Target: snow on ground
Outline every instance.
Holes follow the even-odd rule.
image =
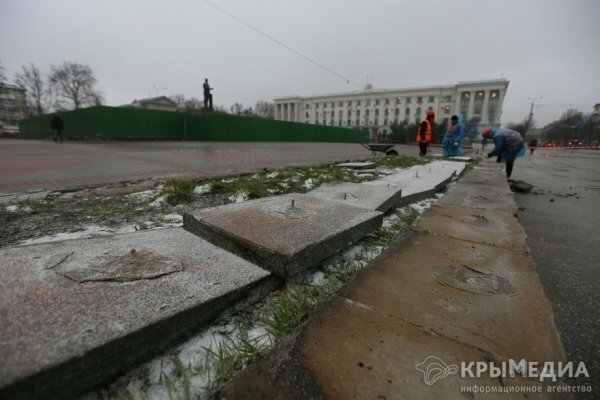
[[[161,208],[166,199],[166,196],[160,196],[151,203],[150,202],[149,206],[155,208]]]
[[[316,183],[314,179],[312,178],[308,178],[303,184],[302,186],[308,190],[312,190],[315,186]]]
[[[195,187],[193,193],[197,195],[199,195],[206,194],[211,192],[212,188],[210,184],[203,184],[205,185],[200,185]]]
[[[249,200],[248,193],[243,191],[238,191],[240,192],[237,192],[233,195],[228,198],[228,200],[232,203],[239,203]]]
[[[30,239],[22,242],[21,245],[27,245],[58,241],[75,239],[97,237],[114,235],[115,231],[109,228],[96,225],[90,225],[84,229],[76,232],[60,233],[53,235],[49,235],[41,237],[34,239]]]
[[[146,191],[131,193],[124,196],[126,200],[138,203],[141,203],[146,201],[155,196],[156,192],[153,190],[146,190]]]

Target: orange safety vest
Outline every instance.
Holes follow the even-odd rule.
[[[432,127],[430,122],[427,118],[423,121],[427,124],[426,132],[425,133],[425,141],[429,143],[431,142],[432,134]],[[421,142],[421,124],[419,124],[418,127],[416,137],[416,142],[419,143]]]

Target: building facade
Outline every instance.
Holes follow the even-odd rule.
[[[447,122],[453,114],[462,114],[466,122],[476,118],[482,126],[499,126],[503,102],[509,83],[506,79],[490,80],[460,82],[454,85],[384,90],[375,90],[368,86],[365,90],[353,92],[302,97],[298,96],[281,97],[274,99],[275,107],[275,119],[279,120],[341,127],[360,128],[379,128],[402,123],[418,123],[425,118],[426,111],[431,108],[436,112],[436,122],[441,123]]]
[[[124,107],[136,108],[153,110],[170,111],[178,111],[178,106],[176,102],[165,96],[156,97],[144,99],[136,99],[130,104],[123,106]]]
[[[23,88],[16,86],[3,83],[0,83],[0,128],[8,126],[17,126],[19,121],[25,118],[27,105],[26,102],[26,92]]]

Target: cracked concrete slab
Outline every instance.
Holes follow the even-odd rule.
[[[258,265],[280,276],[288,276],[312,267],[342,249],[379,228],[384,220],[382,213],[308,195],[291,193],[284,195],[205,209],[195,213],[184,215],[184,228],[217,245],[253,262]]]
[[[129,368],[196,331],[224,310],[242,302],[251,302],[272,290],[280,282],[266,271],[181,229],[177,228],[142,232],[109,237],[58,242],[22,247],[5,248],[0,251],[0,357],[0,398],[72,398],[82,391]]]
[[[402,189],[397,186],[382,186],[375,188],[372,186],[356,183],[339,183],[337,184],[323,186],[310,192],[310,195],[321,198],[368,209],[383,212],[396,207],[402,202]]]

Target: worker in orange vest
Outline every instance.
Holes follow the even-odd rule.
[[[420,151],[420,156],[426,156],[428,146],[431,141],[432,137],[432,125],[435,117],[435,113],[432,109],[428,109],[426,113],[426,119],[422,121],[417,132],[416,140],[419,145]]]

